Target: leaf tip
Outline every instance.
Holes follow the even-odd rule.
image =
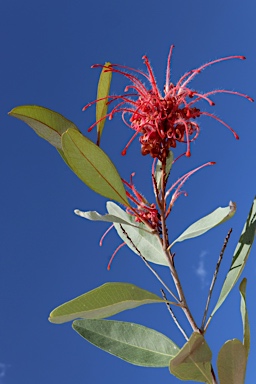
[[[235,202],[230,201],[229,204],[230,209],[232,213],[235,213],[237,206]]]
[[[12,109],[7,113],[9,116],[13,116],[15,113],[16,107]]]

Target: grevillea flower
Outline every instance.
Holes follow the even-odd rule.
[[[133,180],[133,176],[136,174],[132,172],[129,183],[123,179],[122,180],[124,184],[132,193],[126,191],[127,196],[137,207],[127,207],[126,210],[127,213],[135,217],[135,222],[142,222],[148,225],[150,228],[155,230],[161,235],[162,230],[161,225],[161,217],[160,213],[156,204],[150,204],[142,194],[138,192],[134,185]],[[182,190],[183,186],[189,178],[191,176],[198,171],[207,166],[215,165],[215,162],[207,162],[182,176],[167,190],[164,197],[165,205],[164,207],[165,209],[164,215],[166,219],[169,215],[175,202],[181,194],[187,196],[186,192]],[[167,205],[166,203],[171,193],[172,195],[169,203]],[[154,189],[154,181],[152,176],[152,183]]]
[[[174,46],[171,46],[167,61],[166,82],[164,88],[163,95],[159,90],[150,64],[147,56],[143,56],[144,63],[147,69],[146,73],[129,67],[116,64],[106,67],[97,64],[92,67],[104,67],[106,72],[118,73],[126,77],[132,84],[125,87],[125,92],[132,92],[124,95],[116,96],[108,96],[108,104],[118,100],[118,104],[105,116],[101,120],[107,117],[111,120],[116,113],[122,113],[123,121],[135,132],[123,151],[121,152],[124,156],[133,139],[139,135],[142,155],[150,154],[153,158],[157,158],[163,162],[167,155],[168,151],[171,147],[176,147],[177,142],[187,143],[186,156],[191,156],[190,143],[195,140],[198,136],[200,129],[196,119],[203,115],[209,116],[217,120],[229,129],[238,140],[238,135],[231,127],[211,113],[202,111],[194,105],[202,99],[209,103],[210,107],[215,103],[208,97],[218,93],[228,93],[238,95],[246,98],[251,101],[254,101],[246,95],[238,92],[219,89],[205,93],[201,93],[188,88],[189,83],[203,70],[210,65],[220,62],[232,59],[239,59],[244,60],[245,56],[230,56],[218,59],[205,64],[196,69],[191,70],[184,74],[179,80],[176,85],[170,82],[170,66],[172,53]],[[131,73],[136,73],[149,83],[148,89],[139,77]],[[87,108],[100,99],[85,106],[83,110]],[[89,131],[99,122],[98,121],[90,127]],[[126,119],[127,113],[130,117],[128,122]]]
[[[162,236],[162,225],[161,216],[156,204],[150,204],[140,192],[138,192],[134,185],[133,181],[133,177],[136,173],[132,173],[130,178],[130,182],[123,180],[124,185],[129,189],[126,192],[127,197],[135,204],[135,208],[131,206],[126,208],[126,212],[134,217],[134,221],[138,223],[142,222],[148,226],[151,230],[153,229],[158,235]],[[170,194],[173,193],[168,204],[164,204],[164,218],[166,219],[169,215],[175,202],[181,194],[187,196],[187,193],[181,189],[189,178],[191,176],[198,171],[206,166],[210,166],[215,164],[215,162],[208,162],[190,171],[181,177],[166,191],[165,196],[165,203],[169,198]],[[116,248],[111,257],[107,269],[109,270],[113,260],[116,255],[121,248],[126,245],[126,242],[123,242]],[[112,224],[103,235],[100,240],[100,245],[102,246],[105,237],[114,226],[114,224]],[[132,241],[131,239],[128,240]],[[154,181],[153,184],[154,187]]]
[[[161,221],[160,215],[156,206],[156,204],[150,204],[141,193],[138,192],[135,187],[132,179],[135,174],[136,173],[132,173],[130,179],[130,183],[122,179],[125,186],[130,190],[131,190],[132,194],[128,191],[125,192],[127,196],[136,206],[136,208],[127,207],[126,212],[135,217],[135,222],[143,222],[149,225],[153,229],[155,229],[161,232]]]

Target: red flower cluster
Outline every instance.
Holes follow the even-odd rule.
[[[151,228],[156,229],[161,233],[161,224],[160,215],[156,206],[156,204],[150,204],[141,193],[138,192],[135,187],[132,179],[135,174],[136,173],[132,173],[130,179],[130,183],[129,183],[123,179],[122,180],[125,186],[131,190],[132,194],[126,190],[127,197],[136,205],[136,208],[127,208],[126,210],[130,215],[135,216],[135,222],[142,222],[147,223]]]
[[[157,208],[156,204],[150,204],[141,193],[138,192],[134,185],[133,180],[133,176],[136,174],[132,172],[129,183],[122,179],[124,185],[132,192],[126,191],[127,196],[137,207],[127,207],[126,212],[134,217],[135,217],[135,222],[141,223],[142,222],[147,225],[152,229],[156,230],[159,235],[162,235],[162,225],[160,213]],[[165,219],[168,217],[173,207],[174,203],[178,198],[181,194],[187,196],[187,193],[181,189],[192,174],[207,166],[215,165],[215,162],[208,162],[187,173],[178,179],[166,192],[164,198],[166,202],[170,194],[173,193],[168,206],[165,206],[165,210],[164,215]],[[112,262],[114,258],[117,253],[127,242],[122,242],[116,249],[112,255],[107,267],[109,271]],[[114,224],[113,223],[103,235],[100,241],[100,245],[102,245],[104,239],[108,232],[113,228]],[[154,175],[154,172],[151,173]]]
[[[172,51],[174,46],[171,46],[167,63],[166,81],[164,89],[164,95],[161,94],[157,86],[153,72],[147,56],[142,56],[147,69],[147,73],[121,65],[113,64],[109,67],[105,67],[102,65],[95,65],[92,67],[101,67],[108,71],[121,74],[130,80],[132,84],[125,87],[125,92],[132,90],[133,93],[117,96],[108,96],[109,100],[108,105],[117,100],[119,102],[106,117],[112,119],[115,113],[122,112],[123,122],[136,132],[121,153],[125,155],[128,147],[137,135],[140,135],[139,140],[141,144],[141,149],[142,155],[150,154],[153,158],[157,158],[163,162],[167,155],[170,148],[176,146],[178,142],[185,142],[187,145],[186,156],[191,156],[190,143],[196,139],[200,131],[199,126],[195,119],[203,115],[210,116],[225,125],[234,135],[237,140],[238,136],[234,130],[224,122],[212,114],[201,111],[193,105],[200,100],[206,100],[211,106],[215,104],[209,98],[209,96],[217,93],[228,93],[238,95],[246,98],[251,101],[254,101],[248,96],[237,92],[225,90],[215,90],[204,94],[188,88],[188,85],[194,77],[207,67],[213,64],[223,61],[233,59],[240,59],[244,60],[245,56],[231,56],[215,60],[203,65],[198,68],[185,73],[175,85],[170,82],[170,68]],[[135,72],[144,77],[150,83],[150,89],[148,89],[139,78],[124,70]],[[130,116],[129,123],[125,118],[127,112]],[[90,103],[83,108],[84,110],[94,103]],[[97,122],[88,129],[90,130],[99,122]]]

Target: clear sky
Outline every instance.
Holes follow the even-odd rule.
[[[124,1],[38,0],[1,0],[0,25],[1,70],[0,75],[0,118],[1,132],[0,171],[1,175],[0,334],[0,384],[18,384],[142,383],[179,383],[164,369],[147,369],[134,366],[101,351],[85,341],[72,330],[70,324],[58,326],[48,323],[47,316],[54,307],[108,281],[120,281],[129,282],[159,294],[160,286],[141,261],[126,248],[122,249],[116,257],[109,272],[106,267],[111,255],[120,242],[114,231],[107,237],[102,248],[98,246],[99,239],[108,226],[103,223],[93,223],[74,216],[73,209],[105,211],[106,199],[90,191],[65,165],[54,148],[40,138],[22,122],[6,115],[13,107],[25,104],[38,104],[57,111],[73,121],[83,133],[94,140],[95,132],[88,134],[87,129],[94,121],[94,107],[82,113],[82,106],[95,99],[99,70],[89,68],[93,64],[108,61],[143,69],[142,56],[148,54],[160,87],[164,84],[167,55],[171,44],[175,44],[172,66],[172,81],[176,82],[183,73],[208,61],[228,55],[244,55],[248,60],[223,62],[205,70],[192,84],[195,89],[205,91],[220,88],[240,91],[255,98],[255,22],[256,6],[254,0],[217,0],[213,2],[201,0]],[[230,264],[233,252],[255,194],[255,144],[256,140],[255,119],[255,105],[234,95],[215,95],[216,106],[210,110],[233,127],[241,137],[238,142],[225,127],[206,117],[200,119],[201,134],[192,148],[192,158],[180,160],[172,175],[173,181],[186,172],[208,161],[216,161],[216,166],[201,170],[186,183],[187,198],[181,197],[176,204],[169,225],[170,238],[174,238],[193,222],[220,206],[227,206],[230,200],[237,202],[238,210],[233,220],[197,239],[176,246],[176,262],[191,309],[199,322],[202,316],[210,280],[224,239],[231,225],[233,232],[219,276],[215,298]],[[152,194],[149,183],[151,159],[141,157],[138,143],[133,144],[125,157],[119,155],[132,133],[116,116],[112,122],[107,122],[103,138],[103,148],[117,166],[122,177],[128,179],[131,172],[136,171],[135,182],[139,190],[150,198]],[[215,361],[219,349],[226,340],[242,336],[239,290],[237,285],[224,305],[216,315],[207,333],[207,340],[213,351]],[[154,328],[168,336],[180,346],[184,341],[165,308],[152,305],[119,314],[115,319],[131,321]],[[256,337],[255,280],[256,276],[255,251],[254,247],[243,275],[248,278],[248,305],[252,328],[252,344],[246,383],[255,382]],[[118,74],[113,80],[111,92],[121,94],[126,84]],[[169,279],[168,273],[160,266],[157,270]],[[209,111],[205,102],[201,107]]]

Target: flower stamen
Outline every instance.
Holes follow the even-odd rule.
[[[153,159],[157,158],[163,163],[170,149],[176,147],[178,142],[186,143],[187,148],[185,153],[187,157],[191,156],[190,143],[194,141],[199,135],[200,129],[196,120],[202,115],[206,115],[220,122],[232,132],[236,139],[238,139],[237,133],[227,124],[212,114],[202,111],[194,106],[199,100],[205,100],[211,107],[216,104],[208,97],[218,93],[225,93],[237,95],[245,98],[250,101],[254,101],[251,97],[239,92],[219,89],[205,93],[201,93],[188,88],[188,84],[201,72],[208,67],[214,64],[233,59],[245,60],[245,56],[230,56],[214,60],[203,65],[196,69],[190,70],[183,75],[176,84],[171,83],[171,61],[174,45],[170,47],[167,61],[166,78],[163,95],[159,91],[153,71],[147,56],[143,56],[143,60],[146,67],[146,72],[122,65],[114,64],[107,66],[96,64],[92,68],[101,67],[106,72],[118,73],[128,79],[132,84],[125,86],[125,92],[132,90],[133,93],[117,96],[108,96],[86,105],[83,109],[84,110],[96,102],[105,99],[109,99],[107,106],[116,101],[118,102],[111,112],[107,114],[89,128],[90,130],[101,121],[106,118],[112,119],[116,113],[121,113],[124,123],[135,132],[122,151],[122,155],[126,154],[129,147],[138,135],[141,146],[141,151],[142,155],[150,155]],[[150,83],[148,89],[138,76],[140,75]],[[129,116],[129,121],[125,118],[127,113]]]

